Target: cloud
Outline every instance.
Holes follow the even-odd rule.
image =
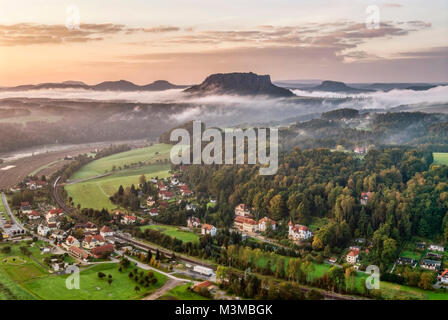
[[[125,26],[118,24],[82,24],[79,29],[74,29],[72,30],[63,25],[50,25],[26,23],[19,23],[21,24],[7,25],[0,25],[0,46],[7,46],[31,45],[38,44],[56,44],[76,42],[77,43],[81,42],[98,41],[103,40],[105,36],[119,33],[125,30]]]

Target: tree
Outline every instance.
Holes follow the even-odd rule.
[[[430,290],[433,288],[432,286],[435,280],[435,274],[431,272],[423,272],[420,277],[420,280],[418,284],[420,288],[424,289],[425,290]]]
[[[135,292],[136,292],[140,291],[140,287],[139,286],[135,286],[135,289],[134,287]]]
[[[113,281],[112,277],[111,279],[110,277],[107,281],[110,286]]]
[[[106,276],[103,272],[98,272],[98,276],[101,280],[102,279]]]

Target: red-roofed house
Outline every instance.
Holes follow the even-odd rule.
[[[238,216],[246,217],[251,216],[250,210],[249,207],[244,204],[239,204],[239,205],[235,207],[235,215]]]
[[[109,236],[113,236],[114,234],[113,230],[111,228],[107,226],[103,226],[100,231],[101,236],[105,237]]]
[[[254,220],[253,219],[241,216],[236,216],[234,220],[234,227],[239,230],[243,232],[253,233],[257,231],[258,229],[258,223]]]
[[[359,251],[355,250],[351,250],[347,255],[346,257],[346,261],[351,264],[355,264],[358,260],[359,255]]]
[[[171,192],[167,191],[159,191],[159,193],[158,194],[160,199],[165,200],[170,200],[173,196],[173,194]]]
[[[84,239],[82,243],[83,248],[90,250],[91,249],[95,247],[101,246],[105,244],[105,242],[104,238],[100,235],[87,235]]]
[[[76,238],[72,236],[68,236],[65,242],[66,247],[69,248],[73,246],[76,247],[80,247],[80,243]]]
[[[132,224],[136,222],[136,218],[135,216],[125,215],[121,221],[124,224]]]
[[[87,261],[88,257],[89,257],[89,253],[75,246],[71,246],[69,250],[73,255],[79,259],[82,259],[83,261]]]
[[[39,212],[33,210],[27,214],[28,219],[31,220],[35,220],[40,218],[41,216]]]
[[[206,234],[210,234],[211,236],[215,236],[217,229],[213,225],[207,224],[202,224],[201,229],[201,234],[206,235]]]
[[[156,208],[151,208],[149,212],[150,216],[158,216],[159,212],[160,211]]]
[[[271,226],[274,231],[276,227],[276,222],[273,220],[267,217],[264,217],[258,221],[258,227],[260,231],[266,231],[268,225],[272,225]]]
[[[288,225],[289,227],[289,238],[293,239],[294,240],[306,240],[312,237],[314,235],[313,234],[309,228],[305,226],[301,225],[293,225],[293,224],[291,220]]]
[[[96,258],[100,258],[105,257],[114,252],[114,245],[112,244],[107,244],[105,245],[96,247],[91,250],[91,254]]]

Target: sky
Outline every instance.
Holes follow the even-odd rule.
[[[252,72],[271,75],[272,80],[320,79],[354,82],[448,82],[448,0],[392,0],[388,1],[340,0],[316,0],[312,1],[286,0],[121,0],[45,0],[0,0],[0,86],[9,86],[73,80],[94,84],[107,80],[125,79],[140,85],[163,79],[178,84],[192,84],[201,82],[208,74],[230,72]]]

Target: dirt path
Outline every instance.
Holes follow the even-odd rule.
[[[179,285],[183,283],[182,282],[171,279],[169,279],[163,286],[155,291],[151,294],[142,299],[143,300],[155,300],[164,295],[165,293]]]

